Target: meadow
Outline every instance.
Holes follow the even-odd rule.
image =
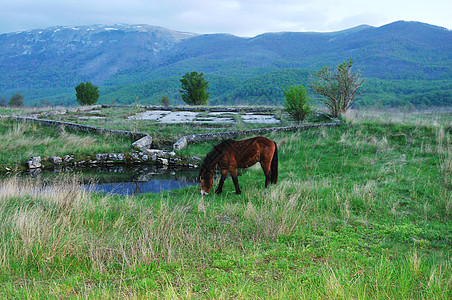
[[[43,185],[37,180],[11,176],[1,179],[0,187],[0,298],[7,299],[65,298],[188,299],[447,299],[452,298],[452,144],[452,113],[432,113],[426,114],[350,111],[342,126],[294,132],[274,133],[266,135],[279,145],[279,182],[264,190],[264,177],[259,165],[243,172],[239,178],[242,194],[236,196],[231,179],[227,179],[221,195],[200,196],[199,186],[160,193],[125,197],[91,192],[81,188],[77,175],[61,175],[54,184]],[[27,124],[12,124],[2,120],[0,133],[2,141],[15,130],[37,135],[43,134],[39,126]],[[216,142],[208,142],[184,148],[179,154],[203,157]],[[2,155],[7,156],[17,152],[20,158],[23,146],[13,147],[20,139],[7,138],[11,144]],[[126,143],[104,140],[105,147],[126,148]],[[62,141],[55,138],[47,147]]]

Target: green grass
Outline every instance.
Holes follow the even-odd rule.
[[[186,123],[174,124],[168,124],[158,123],[152,120],[145,120],[138,118],[129,119],[129,117],[134,116],[146,109],[136,105],[127,107],[99,108],[93,112],[85,111],[69,111],[65,114],[45,115],[42,118],[75,123],[111,129],[123,130],[137,132],[145,132],[151,135],[155,143],[162,147],[170,148],[181,136],[210,132],[224,132],[268,127],[268,124],[251,124],[242,122],[236,115],[229,115],[238,120],[233,124],[228,123],[224,124],[218,123],[202,123],[190,124]],[[278,108],[275,113],[282,123],[273,126],[285,126],[289,124],[288,116],[282,113]],[[95,119],[85,118],[90,116],[103,117],[103,119]],[[208,114],[204,112],[201,112],[199,118]]]
[[[277,185],[264,189],[264,177],[259,167],[251,167],[238,178],[243,194],[235,196],[232,181],[227,179],[221,195],[200,196],[198,186],[163,193],[126,197],[90,193],[79,188],[77,177],[60,177],[56,189],[41,188],[39,182],[10,178],[2,181],[0,193],[0,294],[3,299],[20,298],[163,298],[222,299],[226,298],[299,299],[450,299],[452,295],[452,220],[452,158],[450,114],[434,122],[435,116],[402,116],[369,114],[349,117],[347,124],[340,127],[267,135],[278,143],[280,177]],[[184,149],[184,154],[204,156],[214,143],[205,143]]]
[[[106,135],[91,135],[84,133],[63,130],[58,128],[44,126],[32,123],[16,122],[7,118],[0,118],[0,138],[2,142],[2,149],[0,153],[0,166],[14,168],[21,164],[25,164],[26,160],[34,156],[39,156],[44,157],[55,156],[74,155],[79,156],[118,151],[121,152],[128,152],[132,151],[132,147],[130,139],[116,136]]]

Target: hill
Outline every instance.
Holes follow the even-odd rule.
[[[101,103],[130,103],[137,99],[144,103],[157,103],[160,97],[169,96],[174,104],[179,103],[179,80],[184,73],[194,71],[203,72],[209,82],[212,104],[239,103],[280,104],[283,100],[282,88],[296,83],[307,84],[310,74],[324,65],[336,65],[349,58],[354,59],[356,69],[361,71],[366,80],[366,94],[359,99],[358,104],[388,106],[412,104],[421,106],[451,104],[452,74],[452,36],[450,30],[422,23],[400,21],[380,27],[360,26],[343,31],[327,33],[296,32],[267,33],[251,38],[246,38],[223,34],[204,35],[172,31],[164,28],[145,25],[131,25],[64,27],[55,27],[0,35],[0,95],[5,96],[17,91],[23,92],[27,103],[46,102],[64,104],[75,104],[74,88],[79,82],[89,80],[101,87]]]

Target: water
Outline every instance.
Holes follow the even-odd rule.
[[[168,190],[179,189],[188,186],[197,184],[196,183],[186,182],[176,180],[164,179],[155,179],[145,182],[140,182],[134,181],[130,182],[108,183],[98,184],[86,185],[87,188],[92,191],[109,193],[123,195],[130,195],[148,193],[157,193],[162,192]]]
[[[82,180],[87,190],[106,193],[122,195],[133,195],[147,193],[157,193],[169,190],[178,189],[198,184],[196,181],[199,170],[195,168],[179,167],[158,168],[154,166],[143,165],[135,166],[120,166],[112,166],[73,168],[58,169],[49,171],[33,170],[27,173],[29,176],[46,180],[57,176],[63,172],[72,172],[77,174]]]

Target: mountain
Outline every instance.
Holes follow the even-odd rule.
[[[329,33],[297,32],[266,33],[252,38],[246,38],[225,34],[211,34],[205,35],[172,31],[164,28],[146,25],[131,25],[63,27],[54,27],[0,35],[0,95],[6,96],[18,91],[23,93],[27,103],[45,103],[75,104],[74,87],[81,81],[91,81],[100,87],[102,103],[129,103],[137,100],[142,103],[157,103],[162,96],[171,97],[173,105],[180,103],[178,92],[182,75],[192,71],[203,72],[208,81],[212,104],[239,103],[258,104],[280,104],[284,100],[282,89],[294,84],[307,84],[312,73],[325,65],[335,66],[351,57],[354,61],[354,68],[362,72],[362,76],[366,78],[366,93],[357,101],[358,105],[394,106],[411,104],[422,106],[452,104],[452,35],[450,30],[424,23],[400,21],[379,27],[361,26],[342,31]]]

